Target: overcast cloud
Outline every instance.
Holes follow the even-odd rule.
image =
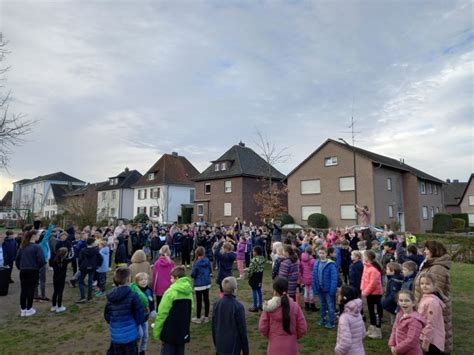
[[[351,137],[347,133],[351,115],[357,120],[358,146],[395,158],[404,158],[406,163],[442,179],[455,178],[465,181],[474,170],[474,129],[473,94],[474,34],[472,1],[285,1],[46,1],[2,0],[0,4],[0,28],[11,52],[5,64],[11,66],[6,85],[15,95],[9,110],[38,120],[35,132],[11,157],[10,173],[0,172],[0,197],[11,188],[11,181],[61,171],[89,182],[102,181],[128,167],[144,173],[162,154],[174,151],[185,156],[201,171],[214,159],[240,140],[255,149],[256,128],[264,131],[272,142],[290,147],[291,160],[276,167],[286,174],[328,138]]]

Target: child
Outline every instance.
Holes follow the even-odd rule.
[[[309,244],[305,250],[305,252],[301,255],[300,266],[300,277],[304,285],[305,291],[305,310],[310,310],[310,309],[315,311],[316,306],[312,302],[313,295],[312,292],[312,273],[315,260],[312,255],[312,248]]]
[[[360,287],[363,271],[362,254],[359,250],[355,250],[351,252],[351,258],[352,262],[349,269],[349,285],[355,288],[359,293],[360,295]]]
[[[349,241],[347,240],[342,240],[340,244],[341,244],[340,250],[341,252],[341,268],[343,276],[343,279],[345,284],[349,284],[349,272],[350,266],[352,262],[351,257],[351,253],[349,249]]]
[[[434,275],[429,273],[423,273],[420,277],[420,286],[423,294],[418,306],[418,311],[426,320],[426,325],[423,329],[420,337],[422,350],[428,354],[440,354],[444,352],[445,348],[445,328],[443,315],[443,311],[446,306],[442,299],[443,297],[437,289],[436,286],[436,279]]]
[[[153,266],[153,290],[156,297],[156,308],[158,309],[163,295],[170,285],[171,283],[170,277],[172,269],[175,267],[175,263],[171,260],[170,255],[170,249],[168,245],[163,245],[160,250],[160,256]]]
[[[149,334],[148,329],[148,320],[150,316],[155,317],[156,314],[152,289],[148,286],[149,282],[149,278],[148,274],[144,272],[140,272],[135,276],[134,281],[130,286],[134,292],[138,295],[144,307],[145,313],[145,318],[144,323],[140,324],[139,329],[139,344],[139,355],[146,353],[147,347]]]
[[[367,337],[375,339],[382,339],[381,328],[381,322],[383,311],[381,300],[383,292],[381,279],[382,275],[382,269],[380,265],[376,260],[376,254],[371,250],[366,250],[363,255],[364,263],[364,267],[361,282],[361,288],[362,296],[366,297],[370,320],[370,325],[367,332]]]
[[[68,259],[68,249],[62,246],[57,252],[55,258],[50,260],[50,265],[53,269],[54,272],[53,277],[53,289],[52,306],[50,310],[53,312],[60,313],[66,311],[66,307],[62,303],[62,299],[65,283],[68,263],[72,261],[72,257]]]
[[[298,354],[298,340],[306,334],[307,330],[307,324],[302,311],[298,304],[288,297],[288,281],[278,276],[273,282],[273,296],[271,300],[265,302],[263,306],[263,312],[259,321],[259,329],[261,334],[268,339],[267,354]]]
[[[237,245],[237,266],[240,275],[238,279],[240,279],[244,278],[244,270],[245,258],[245,254],[247,243],[245,236],[241,236],[239,241]]]
[[[284,278],[288,280],[288,295],[296,302],[296,297],[299,275],[299,260],[298,256],[292,246],[293,245],[284,245],[284,254],[285,258],[281,262],[278,276]]]
[[[131,279],[134,280],[136,275],[139,273],[144,272],[148,274],[148,280],[151,280],[152,273],[151,271],[151,267],[148,261],[145,252],[141,249],[137,249],[132,256],[131,261],[132,262],[129,267],[130,269],[131,275]]]
[[[402,268],[400,264],[395,262],[389,262],[386,267],[386,273],[388,281],[386,288],[384,297],[382,303],[383,309],[391,313],[391,322],[393,325],[394,316],[396,312],[397,307],[396,296],[402,287],[403,281]]]
[[[105,293],[107,275],[109,260],[110,249],[106,241],[104,240],[99,242],[99,252],[102,257],[102,263],[98,269],[96,270],[98,279],[98,292],[94,295],[97,297],[102,297]]]
[[[357,247],[360,252],[363,252],[367,250],[367,245],[365,241],[364,240],[360,240],[362,241],[357,242]]]
[[[395,261],[395,257],[396,243],[394,242],[385,242],[383,245],[382,259],[381,262],[383,268],[385,269],[388,263],[394,261]]]
[[[107,302],[104,312],[104,317],[109,325],[111,340],[111,344],[107,353],[110,354],[136,354],[138,351],[137,344],[137,340],[139,336],[139,326],[144,323],[145,317],[145,310],[137,294],[133,292],[129,286],[130,272],[129,268],[116,268],[114,275],[114,283],[117,287],[112,290],[107,296]]]
[[[127,256],[127,247],[125,243],[125,239],[123,235],[121,233],[117,238],[118,243],[115,254],[115,265],[118,267],[124,267],[126,266],[128,257]]]
[[[222,246],[222,250],[217,249],[216,253],[219,255],[218,260],[218,274],[215,282],[219,285],[220,289],[220,297],[222,298],[224,295],[221,282],[227,277],[232,275],[232,270],[233,264],[236,259],[236,253],[233,252],[233,248],[232,244],[228,242],[224,242]]]
[[[181,265],[174,268],[171,272],[171,285],[165,292],[159,306],[155,323],[153,330],[153,338],[162,340],[161,354],[185,354],[185,344],[190,341],[190,325],[192,305],[192,286],[191,279],[186,276],[186,271],[185,266]]]
[[[213,308],[212,331],[213,342],[215,347],[216,353],[221,354],[241,354],[241,352],[245,355],[249,355],[249,347],[247,335],[247,330],[244,306],[236,299],[235,293],[237,289],[237,280],[231,276],[223,279],[221,287],[225,295],[215,303]]]
[[[406,355],[422,355],[422,351],[420,345],[420,336],[426,321],[423,318],[415,309],[415,301],[413,293],[408,290],[401,290],[397,295],[399,309],[393,325],[388,345],[391,349],[392,354]]]
[[[278,276],[281,262],[282,261],[284,257],[283,253],[284,251],[283,246],[281,242],[275,242],[273,246],[272,257],[273,262],[272,265],[272,280],[276,278]]]
[[[248,310],[251,312],[258,312],[258,310],[262,310],[263,297],[262,292],[262,287],[263,273],[265,265],[265,258],[262,256],[263,252],[262,248],[256,245],[253,249],[253,256],[248,270],[249,284],[252,289],[253,301],[253,307]],[[258,296],[258,301],[256,300]]]
[[[412,261],[407,261],[402,264],[402,271],[404,278],[404,280],[401,289],[413,291],[413,283],[416,276],[417,270],[418,267],[416,263]]]
[[[365,326],[361,315],[362,305],[362,301],[359,297],[359,291],[351,286],[345,285],[341,287],[340,295],[340,308],[342,312],[338,322],[337,339],[335,350],[335,355],[364,355],[365,353],[363,342],[365,335]]]
[[[103,260],[101,255],[99,251],[95,245],[95,238],[90,236],[87,240],[87,246],[81,250],[79,258],[79,268],[80,272],[79,279],[80,299],[75,303],[85,303],[86,301],[85,297],[84,282],[86,275],[88,278],[88,288],[87,301],[91,300],[92,298],[93,279],[96,271],[98,267],[102,265]]]
[[[209,311],[210,307],[209,294],[209,290],[211,287],[211,281],[212,267],[210,261],[205,255],[205,248],[201,246],[196,249],[195,254],[197,258],[193,265],[191,276],[194,280],[194,288],[196,295],[196,299],[197,303],[196,308],[196,317],[191,320],[192,322],[197,324],[206,323],[209,321]],[[204,301],[204,318],[201,319],[202,302]]]
[[[326,248],[323,247],[318,250],[319,261],[318,259],[314,264],[312,275],[312,281],[313,293],[319,295],[320,305],[320,320],[319,325],[330,329],[334,328],[335,316],[335,307],[334,300],[337,288],[337,271],[335,262],[327,258],[328,254]],[[329,320],[326,324],[326,315],[328,315]]]
[[[9,267],[8,271],[9,275],[8,274],[9,284],[14,282],[11,277],[13,266],[17,253],[17,243],[14,237],[14,234],[12,230],[6,230],[6,236],[2,244],[2,248],[4,261],[4,265],[8,265]]]

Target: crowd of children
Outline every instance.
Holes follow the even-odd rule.
[[[244,306],[236,298],[238,282],[247,281],[252,291],[253,303],[248,312],[260,312],[259,331],[268,339],[268,354],[298,354],[297,342],[307,331],[305,316],[300,304],[301,294],[306,312],[320,312],[319,325],[328,329],[337,328],[336,354],[365,354],[363,338],[382,339],[382,324],[384,320],[384,310],[390,314],[391,333],[388,344],[393,354],[440,354],[445,351],[445,332],[443,312],[449,300],[437,285],[436,277],[429,273],[418,275],[422,296],[416,305],[413,290],[414,282],[424,258],[419,252],[410,233],[406,238],[390,233],[358,233],[345,229],[329,230],[326,234],[313,230],[283,237],[277,221],[272,229],[236,221],[232,227],[197,225],[165,227],[149,224],[130,227],[122,224],[115,227],[60,230],[51,224],[45,231],[28,225],[18,237],[8,231],[2,246],[2,261],[12,269],[14,261],[20,271],[21,293],[20,300],[21,316],[33,316],[36,312],[32,306],[35,291],[40,285],[41,300],[48,300],[41,286],[48,263],[53,270],[53,290],[51,311],[59,313],[67,310],[62,301],[68,265],[72,264],[71,286],[79,285],[80,298],[77,303],[85,303],[93,297],[93,288],[97,286],[96,298],[106,295],[106,276],[115,260],[114,288],[108,292],[104,316],[110,326],[111,342],[108,354],[137,353],[143,354],[148,350],[149,324],[153,327],[153,338],[162,340],[162,354],[185,354],[185,344],[191,340],[190,323],[202,324],[210,321],[210,292],[214,270],[216,270],[215,281],[219,288],[219,299],[214,304],[212,314],[212,336],[218,354],[249,354]],[[273,281],[273,297],[264,303],[262,289],[266,262],[271,263],[271,277]],[[368,328],[363,310],[363,299],[366,303],[368,314]],[[239,277],[234,279],[234,263]],[[196,314],[192,316],[194,296]],[[176,266],[178,256],[183,264]],[[187,269],[193,267],[187,277]]]

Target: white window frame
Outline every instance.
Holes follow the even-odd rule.
[[[160,189],[159,187],[157,188],[150,188],[150,198],[155,199],[159,199],[160,197]]]
[[[355,189],[355,181],[353,176],[349,176],[345,177],[340,177],[339,180],[339,191],[354,191]],[[344,181],[346,185],[344,186],[343,187],[343,183]]]
[[[219,163],[215,163],[215,167],[214,168],[216,172],[220,170],[220,168],[219,170],[220,164]]]
[[[334,166],[338,165],[338,160],[337,156],[329,156],[331,157],[327,157],[324,159],[324,163],[326,167],[329,166]]]
[[[147,189],[138,189],[138,200],[145,200],[147,196]]]
[[[224,183],[224,192],[227,193],[231,193],[232,191],[232,181],[230,180],[225,180]]]
[[[196,212],[198,216],[204,216],[204,204],[198,204],[197,206],[197,210]]]
[[[356,220],[356,214],[353,203],[350,205],[340,205],[340,212],[341,220]],[[351,211],[350,213],[348,212]]]
[[[301,180],[300,183],[300,191],[302,195],[311,194],[320,194],[321,192],[320,179],[312,179],[310,180]]]
[[[440,213],[440,208],[438,207],[436,207],[436,214]]]
[[[394,206],[390,205],[388,207],[388,216],[389,218],[393,218],[394,217],[393,214],[393,207]]]
[[[222,162],[224,163],[221,163],[220,169],[221,171],[225,171],[227,166],[226,162]]]
[[[428,220],[428,207],[426,206],[422,206],[422,216],[423,220]]]
[[[301,216],[302,220],[307,221],[309,216],[314,213],[322,213],[321,210],[321,206],[317,205],[310,205],[308,206],[301,206]]]
[[[225,202],[224,205],[224,216],[227,217],[231,217],[232,215],[232,204],[228,202]]]
[[[115,215],[116,209],[115,208],[111,208],[110,211],[110,215],[113,216]]]
[[[211,194],[211,184],[209,183],[205,183],[204,186],[204,194]],[[207,193],[206,189],[207,191],[207,187],[209,187],[209,191]]]
[[[468,221],[470,225],[473,224],[474,224],[474,213],[470,213],[469,215],[468,213]]]
[[[159,217],[159,206],[151,206],[150,209],[150,217]]]
[[[389,177],[387,179],[387,189],[388,191],[392,191],[392,179],[393,178]]]
[[[434,207],[431,207],[430,210],[431,214],[431,218],[434,218]]]
[[[54,210],[50,211],[50,216],[52,217],[56,214]]]
[[[438,189],[437,185],[434,185],[434,192],[437,196],[438,194]]]
[[[146,206],[141,206],[143,207],[137,207],[137,214],[146,214]]]
[[[106,192],[105,191],[101,193],[101,200],[104,201],[106,200]]]
[[[155,173],[149,173],[148,175],[148,179],[149,181],[154,180],[155,176]]]
[[[469,195],[468,198],[468,205],[470,206],[474,206],[474,195]]]
[[[426,186],[424,181],[421,181],[420,184],[420,190],[421,194],[426,194]]]

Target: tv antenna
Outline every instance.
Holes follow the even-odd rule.
[[[350,133],[351,135],[351,141],[353,147],[355,144],[357,134],[359,134],[362,132],[360,131],[356,131],[355,129],[355,125],[357,121],[357,120],[354,119],[354,110],[353,106],[354,100],[352,100],[351,109],[351,122],[349,126],[347,128],[351,129],[349,130],[351,131],[344,131],[341,133]]]

